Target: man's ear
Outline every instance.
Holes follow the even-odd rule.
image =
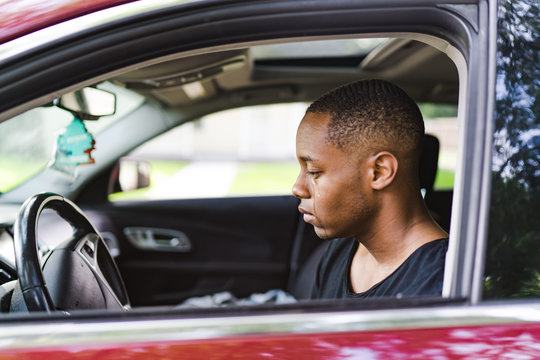
[[[386,151],[382,151],[374,155],[369,159],[371,174],[371,187],[375,190],[381,190],[385,188],[391,184],[394,180],[396,176],[398,169],[398,162],[396,157],[391,153]]]

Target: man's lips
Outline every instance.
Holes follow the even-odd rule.
[[[305,222],[310,223],[311,223],[315,220],[315,216],[310,212],[299,206],[298,208],[299,212],[303,214],[303,218]]]

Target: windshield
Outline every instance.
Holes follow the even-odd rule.
[[[5,193],[31,178],[49,164],[53,158],[57,141],[59,134],[73,121],[73,115],[66,111],[54,106],[42,106],[28,111],[6,121],[0,123],[0,193]],[[96,134],[135,109],[143,103],[144,98],[132,92],[108,82],[97,85],[99,88],[113,92],[116,96],[116,114],[109,116],[105,116],[96,121],[85,121],[85,126],[90,133]]]

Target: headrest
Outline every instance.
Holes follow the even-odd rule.
[[[429,134],[425,134],[424,137],[423,146],[421,154],[419,167],[420,183],[420,189],[425,189],[428,193],[432,190],[437,172],[438,166],[438,161],[440,144],[438,139],[434,136]]]

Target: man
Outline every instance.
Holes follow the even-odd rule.
[[[320,262],[312,298],[339,298],[352,297],[441,295],[445,256],[447,247],[447,235],[430,216],[420,192],[418,170],[424,130],[423,120],[417,105],[397,86],[381,80],[368,80],[345,85],[324,95],[309,107],[298,128],[296,141],[297,155],[301,170],[293,189],[293,195],[300,199],[299,209],[305,221],[313,225],[317,235],[324,239],[334,239]]]

